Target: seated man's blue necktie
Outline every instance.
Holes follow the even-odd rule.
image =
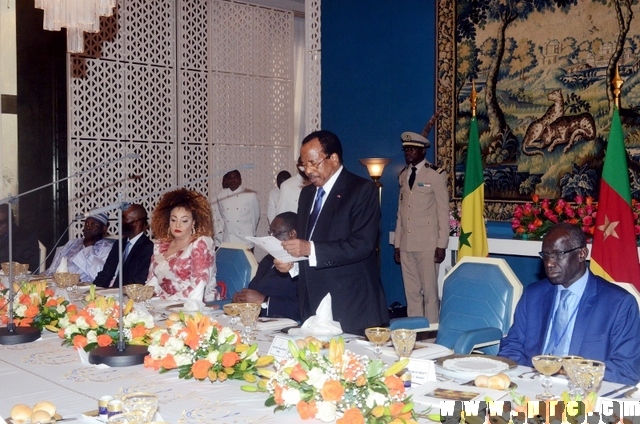
[[[314,228],[320,212],[322,205],[322,199],[325,193],[324,189],[318,186],[315,198],[314,206],[309,218],[307,230],[307,238],[310,239],[312,232]]]
[[[131,241],[128,241],[126,245],[125,250],[123,254],[123,262],[126,261],[128,255],[129,255],[132,245]]]
[[[551,332],[547,346],[547,352],[554,355],[563,356],[567,354],[569,349],[570,334],[568,334],[568,329],[570,317],[568,303],[569,298],[572,294],[572,292],[564,288],[560,293],[560,299],[553,320]]]

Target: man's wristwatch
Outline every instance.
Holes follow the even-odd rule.
[[[266,295],[262,303],[261,304],[261,308],[264,309],[268,309],[270,297]]]

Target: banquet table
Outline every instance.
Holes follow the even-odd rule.
[[[78,354],[73,348],[61,345],[61,340],[56,334],[44,331],[41,339],[31,343],[16,345],[0,345],[0,378],[2,382],[2,394],[0,398],[0,416],[7,418],[12,405],[19,403],[31,405],[43,400],[50,400],[57,405],[59,414],[66,418],[77,418],[74,423],[98,423],[93,419],[84,417],[81,413],[97,409],[97,399],[104,395],[120,396],[131,392],[142,391],[157,393],[159,400],[159,414],[164,422],[175,424],[225,423],[299,423],[300,419],[295,409],[274,413],[272,407],[263,406],[268,393],[247,393],[239,388],[245,381],[228,380],[222,383],[179,379],[177,371],[160,373],[142,365],[109,368],[105,366],[82,365]],[[518,385],[517,393],[529,395],[533,399],[541,390],[540,382],[530,368],[519,366],[508,371],[512,381]],[[265,355],[275,335],[284,335],[278,329],[258,331],[257,336],[260,353]],[[373,355],[369,346],[352,336],[346,339],[346,349],[359,354]],[[553,393],[559,394],[566,389],[566,378],[554,378]],[[226,316],[219,311],[206,311],[224,325],[228,325]],[[620,385],[603,382],[599,392],[604,393]],[[397,359],[388,354],[381,358],[390,363]],[[416,404],[416,411],[424,411],[428,405]],[[156,308],[155,312],[161,320],[164,312]],[[430,422],[425,418],[421,418],[420,422]]]

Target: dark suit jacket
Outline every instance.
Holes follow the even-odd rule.
[[[134,284],[145,284],[148,276],[153,250],[153,242],[143,233],[130,251],[124,263],[123,270],[123,285]],[[119,258],[118,251],[118,244],[116,241],[113,246],[103,268],[96,277],[94,284],[100,287],[109,287],[111,281],[116,273]],[[123,239],[122,242],[123,254],[128,239]],[[118,287],[117,277],[113,287]]]
[[[38,239],[30,232],[15,225],[13,226],[12,237],[13,241],[12,246],[12,262],[25,263],[29,264],[29,271],[35,273],[37,269],[40,274],[45,270],[38,270],[40,254]],[[0,262],[8,262],[9,258],[9,239],[8,233],[0,239]]]
[[[584,293],[580,301],[570,345],[569,354],[606,362],[605,380],[625,384],[637,384],[640,380],[640,321],[638,304],[634,297],[625,290],[597,276],[590,274]],[[507,335],[501,342],[499,356],[507,357],[523,365],[532,366],[531,357],[543,353],[545,338],[553,313],[553,306],[556,287],[546,279],[527,286],[516,308],[514,322]]]
[[[388,309],[381,282],[379,269],[376,256],[376,248],[378,241],[380,214],[378,189],[373,182],[354,175],[343,168],[325,202],[317,221],[312,239],[314,243],[317,261],[317,267],[310,267],[308,261],[300,261],[299,294],[302,321],[314,314],[318,306],[327,293],[331,293],[333,318],[339,322],[345,332],[360,333],[367,327],[382,325],[389,322]],[[300,237],[308,240],[307,225],[316,190],[313,184],[302,189],[299,200],[297,229]]]
[[[281,273],[273,267],[274,258],[270,255],[266,255],[259,264],[256,274],[249,284],[249,288],[256,290],[265,295],[270,297],[268,312],[263,309],[260,315],[263,316],[283,318],[289,318],[298,321],[300,320],[297,291],[297,278],[292,279],[288,273]]]

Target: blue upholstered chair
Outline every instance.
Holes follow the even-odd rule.
[[[222,243],[215,253],[216,269],[216,280],[222,289],[223,283],[226,288],[226,295],[224,300],[212,302],[220,305],[230,302],[234,293],[248,286],[256,272],[258,264],[253,253],[247,249],[245,245],[229,243]]]
[[[441,306],[439,327],[435,342],[453,349],[455,353],[466,354],[477,348],[487,354],[495,355],[498,351],[500,339],[506,335],[512,323],[515,307],[522,293],[522,285],[504,259],[493,258],[463,257],[445,277]]]

